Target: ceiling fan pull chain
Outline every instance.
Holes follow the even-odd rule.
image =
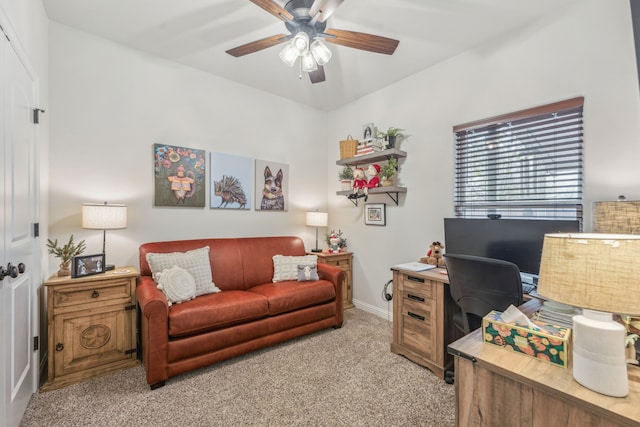
[[[299,64],[299,79],[302,79],[302,62],[300,59]]]

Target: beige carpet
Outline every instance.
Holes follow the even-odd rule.
[[[390,352],[392,325],[385,320],[358,309],[345,311],[345,322],[342,328],[323,331],[170,379],[163,388],[151,391],[146,383],[142,366],[124,370],[55,391],[34,394],[25,413],[21,426],[203,426],[454,426],[454,387],[437,378],[428,370]]]

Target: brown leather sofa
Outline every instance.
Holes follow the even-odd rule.
[[[298,237],[280,236],[272,237],[203,239],[146,243],[139,247],[140,273],[136,293],[140,311],[139,335],[147,381],[153,389],[163,386],[168,378],[252,351],[330,327],[339,328],[343,324],[342,285],[344,273],[340,268],[318,263],[317,270],[320,280],[304,282],[292,281],[272,282],[274,270],[272,257],[278,254],[288,256],[305,256],[304,242]],[[146,257],[147,253],[185,252],[207,246],[210,248],[209,257],[213,282],[222,292],[199,296],[192,300],[170,306],[162,291],[158,290]]]

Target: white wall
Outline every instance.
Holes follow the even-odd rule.
[[[85,202],[127,203],[130,222],[126,230],[107,231],[107,262],[119,265],[138,265],[138,245],[148,241],[196,238],[277,235],[297,235],[303,237],[309,250],[315,245],[315,230],[304,225],[306,210],[318,208],[325,211],[327,186],[326,113],[122,46],[52,22],[50,35],[51,79],[51,201],[50,205],[51,237],[66,241],[70,234],[87,242],[87,254],[101,252],[102,232],[81,229],[81,204]],[[289,164],[289,208],[287,213],[215,209],[203,208],[153,207],[153,147],[154,143],[184,146],[214,152],[218,152]],[[58,268],[52,259],[51,272]]]
[[[585,96],[585,231],[590,230],[590,203],[597,200],[613,200],[621,193],[634,200],[640,199],[640,174],[637,169],[640,156],[640,108],[629,5],[627,1],[588,0],[546,18],[505,38],[483,45],[368,96],[329,114],[329,162],[329,210],[331,227],[343,229],[354,254],[354,299],[357,306],[383,314],[388,306],[381,296],[382,287],[391,276],[390,267],[397,263],[416,260],[425,254],[433,240],[444,240],[443,217],[453,216],[453,125],[579,96]],[[387,196],[370,196],[369,202],[387,203],[387,227],[364,226],[362,205],[355,207],[345,198],[336,196],[339,149],[337,142],[349,133],[359,134],[362,124],[373,121],[382,130],[390,126],[405,127],[412,136],[400,145],[409,155],[400,168],[399,181],[409,189],[396,207]]]

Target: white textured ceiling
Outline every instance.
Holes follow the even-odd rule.
[[[577,0],[345,0],[327,22],[327,27],[369,33],[397,39],[400,43],[395,53],[390,56],[329,44],[334,56],[325,66],[326,82],[311,84],[306,74],[299,80],[297,64],[291,69],[278,58],[279,45],[236,59],[224,52],[228,49],[269,36],[288,32],[282,22],[248,0],[42,0],[50,19],[80,30],[277,95],[323,110],[332,110],[374,91],[460,53],[480,43],[513,31]],[[287,0],[275,0],[283,7]]]

